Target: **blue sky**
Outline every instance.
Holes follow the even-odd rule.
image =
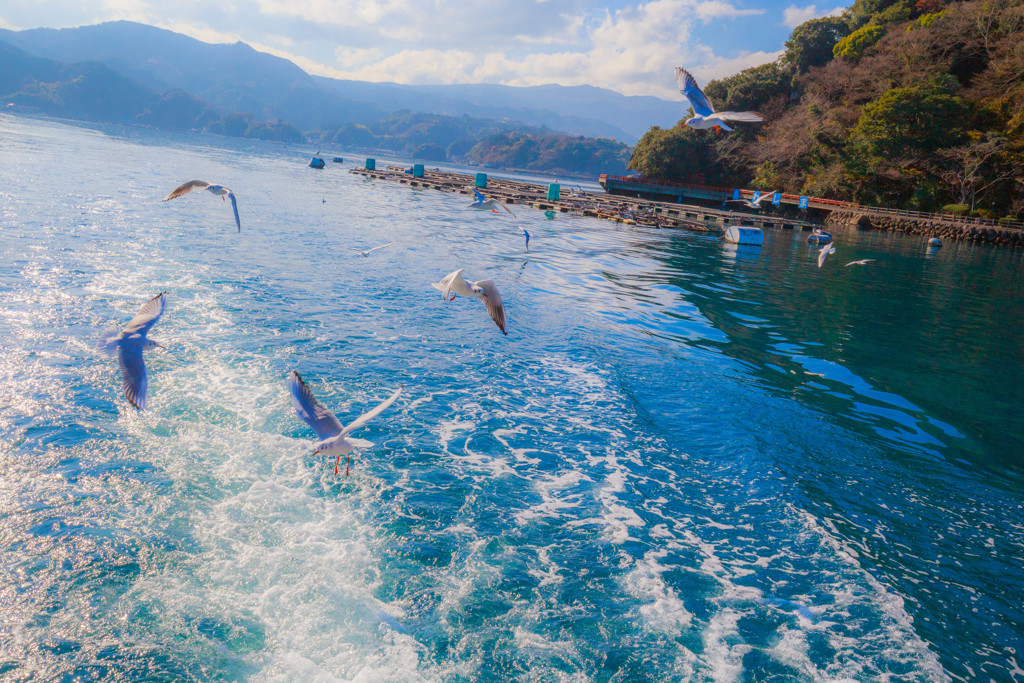
[[[494,0],[476,3],[433,0],[123,0],[0,0],[0,27],[15,29],[43,27],[61,28],[124,19],[164,27],[209,42],[244,41],[255,48],[289,58],[310,73],[340,78],[407,83],[473,83],[595,85],[632,95],[652,95],[679,100],[673,77],[673,66],[686,66],[702,82],[776,59],[793,27],[805,20],[842,10],[843,4],[781,0]]]

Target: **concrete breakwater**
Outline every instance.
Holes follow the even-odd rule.
[[[945,240],[967,241],[1004,246],[1024,247],[1024,231],[1018,229],[957,224],[953,222],[894,216],[873,215],[852,210],[838,210],[832,212],[827,219],[827,224],[837,226],[905,233],[909,235],[921,235],[927,237],[939,237]]]

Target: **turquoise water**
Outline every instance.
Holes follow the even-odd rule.
[[[802,233],[768,231],[763,249],[729,248],[712,235],[643,229],[522,209],[518,220],[471,212],[466,197],[363,179],[331,164],[322,172],[305,168],[309,153],[275,145],[0,117],[0,673],[9,680],[271,680],[442,681],[1022,680],[1024,661],[1024,294],[1022,252],[953,243],[929,254],[921,239],[855,231],[837,236],[837,252],[820,271]],[[283,380],[294,367],[344,423],[404,383],[399,402],[357,434],[377,444],[354,457],[352,477],[334,477],[333,464],[313,456],[313,433],[294,415]],[[170,291],[167,311],[151,334],[168,348],[149,353],[150,410],[138,414],[121,399],[116,363],[94,352],[97,337],[163,289]],[[460,266],[471,279],[491,277],[505,298],[511,335],[502,336],[476,301],[443,302],[430,284]],[[230,206],[203,192],[163,204],[169,189],[192,177],[223,183],[238,194],[243,233],[235,234]],[[397,241],[363,260],[347,249]],[[533,234],[529,255],[523,251],[520,223]],[[860,257],[877,259],[865,268],[842,266]]]

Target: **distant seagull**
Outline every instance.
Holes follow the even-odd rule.
[[[240,223],[237,205],[236,198],[231,190],[220,185],[213,185],[201,180],[191,180],[175,188],[163,201],[167,201],[181,196],[198,189],[206,189],[216,196],[220,196],[224,200],[225,196],[231,201],[238,232],[240,232]]]
[[[396,242],[393,241],[386,244],[375,247],[368,250],[363,251],[356,248],[350,247],[349,248],[355,251],[364,257],[368,257],[371,252],[391,245]]]
[[[525,237],[525,246],[527,253],[529,250],[529,243],[531,236],[529,232],[524,228],[521,228]]]
[[[315,398],[311,391],[296,371],[292,370],[288,376],[288,385],[291,393],[293,405],[300,418],[311,427],[319,439],[314,455],[336,456],[335,474],[337,477],[341,454],[348,456],[345,476],[349,476],[350,454],[356,447],[365,448],[374,446],[371,442],[361,439],[349,437],[350,433],[363,426],[393,404],[402,391],[402,387],[394,391],[390,397],[371,410],[361,415],[347,426],[343,428],[337,417]]]
[[[497,207],[502,207],[509,213],[515,217],[515,214],[504,204],[493,198],[489,199],[475,189],[473,190],[476,200],[468,206],[476,210],[489,210],[495,213],[500,213]]]
[[[147,374],[143,357],[143,349],[163,346],[159,342],[147,339],[147,334],[163,313],[166,303],[167,292],[162,292],[143,305],[135,317],[131,319],[123,329],[110,329],[102,335],[98,344],[99,350],[109,355],[117,354],[122,376],[122,387],[126,398],[131,405],[140,410],[145,409],[147,396]]]
[[[696,129],[720,128],[729,131],[734,130],[723,122],[727,121],[752,122],[760,122],[764,119],[755,112],[715,112],[713,107],[708,98],[699,87],[691,74],[681,67],[676,67],[675,72],[676,80],[681,92],[689,101],[696,115],[687,120],[684,125]]]
[[[471,298],[477,298],[483,302],[490,316],[506,337],[506,317],[501,298],[497,288],[492,280],[483,280],[475,282],[465,280],[462,276],[463,268],[446,275],[440,282],[431,284],[434,288],[440,290],[443,298],[449,301],[454,300],[456,294]]]
[[[825,261],[830,254],[834,254],[836,250],[834,246],[830,244],[826,244],[820,249],[818,257],[818,267],[821,268]]]
[[[758,210],[761,208],[761,202],[772,199],[773,196],[777,191],[765,194],[761,194],[757,200],[737,199],[727,200],[727,203],[742,203],[746,206],[753,209]]]
[[[846,264],[846,268],[852,265],[865,265],[870,262],[874,261],[874,259],[862,259],[858,260],[852,261]]]

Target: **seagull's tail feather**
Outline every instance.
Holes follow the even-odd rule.
[[[121,333],[121,328],[110,328],[103,333],[97,343],[97,350],[106,355],[111,356],[115,355],[118,349]]]

